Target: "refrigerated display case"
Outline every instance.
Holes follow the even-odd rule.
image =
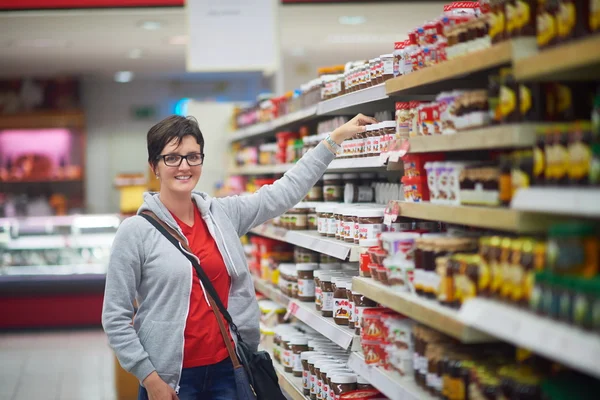
[[[122,218],[117,215],[78,215],[72,216],[36,217],[21,219],[0,219],[0,328],[66,327],[100,325],[105,278],[111,244]]]

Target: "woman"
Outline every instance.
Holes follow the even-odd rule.
[[[186,257],[144,218],[135,216],[124,220],[116,233],[107,272],[102,323],[111,345],[124,369],[134,374],[141,383],[139,399],[161,400],[182,399],[236,399],[232,364],[214,314],[205,297],[199,280]],[[201,176],[204,157],[204,140],[196,120],[177,116],[168,117],[151,128],[147,134],[148,162],[161,183],[159,193],[145,193],[143,204],[138,213],[149,210],[185,238],[238,327],[244,341],[256,350],[259,340],[259,311],[250,274],[239,238],[256,226],[283,213],[303,199],[335,157],[334,148],[365,129],[364,125],[377,122],[369,117],[359,115],[329,135],[328,139],[306,154],[283,178],[249,196],[212,198],[206,194],[193,191]],[[135,299],[139,307],[132,324]]]

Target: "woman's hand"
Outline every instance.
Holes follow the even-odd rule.
[[[178,400],[178,397],[174,390],[165,382],[159,376],[155,370],[149,376],[144,379],[143,384],[148,394],[149,400]]]
[[[360,133],[364,132],[366,128],[365,127],[366,125],[373,124],[377,123],[378,121],[371,117],[366,116],[362,114],[358,114],[348,122],[336,129],[331,133],[331,139],[340,146],[344,140],[350,139]]]

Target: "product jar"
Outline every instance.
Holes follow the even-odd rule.
[[[301,358],[302,372],[302,386],[304,395],[307,396],[310,394],[310,387],[309,374],[308,361],[309,357],[316,355],[320,355],[324,356],[325,353],[317,351],[306,351],[301,353],[300,360]]]
[[[308,351],[308,338],[305,336],[299,336],[290,338],[289,345],[291,349],[292,354],[291,371],[295,377],[302,377],[302,370],[301,353],[307,351]],[[285,370],[288,372],[288,369]]]
[[[314,368],[316,379],[316,388],[315,386],[316,398],[318,400],[322,400],[324,397],[325,384],[323,376],[323,369],[341,367],[344,365],[334,358],[330,359],[325,359],[319,360],[315,363]]]
[[[380,137],[381,135],[379,151],[381,153],[385,153],[389,151],[389,147],[392,142],[396,139],[396,121],[384,121],[379,124],[380,130]]]
[[[323,179],[321,179],[310,189],[305,198],[305,201],[310,201],[319,202],[323,201],[323,188],[324,184]]]
[[[331,386],[336,397],[336,400],[340,398],[338,397],[343,394],[357,389],[357,375],[352,373],[341,373],[330,376]]]
[[[335,237],[335,225],[331,228],[331,221],[335,220],[333,212],[338,204],[330,203],[324,203],[320,204],[316,207],[317,219],[317,230],[320,236],[324,236]]]
[[[307,210],[307,229],[313,231],[317,230],[318,226],[318,219],[316,211],[316,203],[309,203]]]
[[[342,225],[343,229],[341,233],[340,238],[341,239],[348,243],[354,243],[355,231],[355,213],[356,209],[352,207],[346,207],[342,212]]]
[[[309,356],[308,361],[309,383],[309,395],[312,400],[316,400],[317,380],[315,369],[315,363],[318,361],[327,359],[331,361],[332,357],[328,355],[312,355],[314,356]]]
[[[348,281],[346,278],[340,277],[342,278],[332,278],[334,286],[333,307],[333,316],[334,322],[338,325],[348,325],[348,317],[349,315],[348,310],[349,308],[346,290],[346,286]]]
[[[299,203],[291,209],[286,212],[287,222],[287,229],[292,230],[307,230],[308,226],[308,209],[306,203]]]
[[[362,317],[365,310],[377,307],[377,303],[357,291],[353,290],[353,297],[355,308],[355,317],[354,321],[355,325],[355,331],[356,335],[360,335],[362,328]]]
[[[300,263],[296,264],[298,287],[298,294],[297,299],[303,302],[311,302],[315,301],[315,284],[314,271],[318,269],[319,267],[317,263]]]
[[[322,316],[327,317],[332,317],[333,313],[333,295],[334,295],[332,279],[332,273],[326,273],[322,272],[319,276],[319,279],[321,291],[320,295],[321,297],[321,310]]]
[[[384,227],[383,223],[384,215],[384,208],[367,208],[365,209],[356,209],[356,217],[358,218],[359,240],[368,239],[377,239],[378,234],[382,232]]]
[[[350,204],[355,203],[370,203],[374,201],[375,195],[375,191],[373,187],[369,185],[359,185],[352,183],[346,183],[344,190],[344,203]]]
[[[325,202],[341,202],[343,195],[343,183],[341,174],[325,174],[323,177],[323,193]]]
[[[384,82],[394,77],[394,55],[392,54],[385,54],[380,56],[381,59],[383,63],[383,69],[382,78]]]

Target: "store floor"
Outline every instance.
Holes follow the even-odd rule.
[[[116,399],[114,387],[114,361],[112,352],[107,343],[106,337],[101,329],[94,330],[12,333],[0,333],[0,400],[112,400]]]

